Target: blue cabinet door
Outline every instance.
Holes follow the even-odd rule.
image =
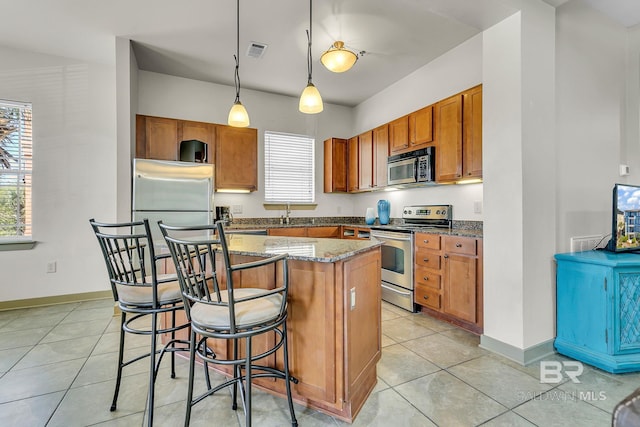
[[[614,329],[615,337],[614,341],[615,345],[614,354],[622,354],[631,352],[635,353],[640,351],[640,272],[636,269],[616,269],[616,281],[614,301]]]

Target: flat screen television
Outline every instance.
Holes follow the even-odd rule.
[[[640,185],[615,184],[613,191],[612,232],[612,236],[607,249],[614,252],[635,251],[640,251]]]

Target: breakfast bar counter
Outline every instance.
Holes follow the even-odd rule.
[[[374,240],[351,240],[320,238],[265,236],[236,234],[227,236],[233,264],[247,262],[281,253],[289,253],[289,305],[288,309],[289,359],[291,375],[298,379],[298,384],[292,384],[293,399],[302,405],[316,409],[348,422],[352,422],[377,382],[376,367],[381,355],[381,242]],[[271,265],[259,271],[239,271],[233,282],[236,287],[259,285],[267,289],[276,287],[282,277]],[[285,396],[285,385],[283,381],[260,377],[254,381],[254,385],[273,394]],[[275,336],[254,340],[253,351],[257,354],[263,351]],[[283,368],[281,348],[276,354],[268,357],[266,364]],[[214,341],[209,344],[218,353],[228,351],[225,341]],[[222,260],[217,269],[222,287],[226,284]]]

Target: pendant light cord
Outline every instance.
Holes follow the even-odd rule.
[[[308,62],[308,84],[312,84],[312,58],[311,54],[312,38],[312,0],[310,0],[310,5],[309,12],[310,20],[309,30],[307,30],[308,44],[308,54],[307,58]]]
[[[239,65],[239,27],[240,23],[239,14],[239,6],[240,0],[237,0],[237,27],[236,54],[234,55],[235,63],[235,74],[234,79],[236,91],[235,103],[240,103],[239,96],[240,88]]]

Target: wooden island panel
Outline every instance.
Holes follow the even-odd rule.
[[[368,250],[334,262],[319,262],[293,259],[289,259],[289,311],[287,319],[290,374],[299,380],[298,384],[291,384],[293,399],[302,405],[316,409],[348,422],[353,421],[377,382],[376,366],[381,356],[381,343],[380,246],[375,246]],[[270,265],[259,269],[237,272],[233,282],[238,287],[256,286],[258,282],[262,288],[272,288],[282,281],[281,271]],[[254,386],[281,396],[285,397],[285,382],[271,378],[258,378],[253,381]],[[253,346],[254,354],[260,353],[275,342],[275,333],[255,338]],[[231,348],[225,340],[209,340],[209,345],[219,354],[229,357]],[[283,351],[281,348],[277,353],[263,360],[259,363],[283,369]],[[225,268],[219,256],[217,268],[221,287],[226,288]],[[232,254],[232,263],[250,262],[260,257]],[[211,369],[227,375],[231,374],[230,368],[218,365],[210,365]],[[179,331],[184,339],[188,339],[188,331]],[[352,306],[352,293],[355,293],[355,305]],[[165,326],[169,320],[162,318]]]

